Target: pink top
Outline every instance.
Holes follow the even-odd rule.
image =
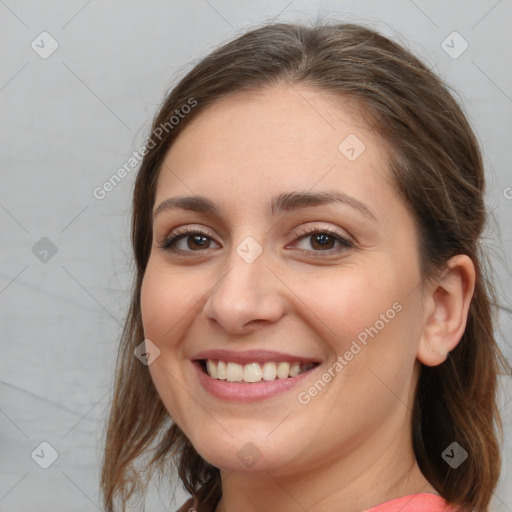
[[[362,512],[447,512],[457,510],[448,504],[440,495],[429,493],[422,493],[420,494],[409,495],[390,500],[374,507]]]
[[[452,506],[448,505],[446,501],[439,495],[430,493],[422,493],[420,494],[409,495],[390,500],[361,512],[454,512],[456,509]],[[192,497],[176,512],[214,512],[214,508],[199,505]]]

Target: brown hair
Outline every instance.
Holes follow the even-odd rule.
[[[120,343],[113,398],[107,431],[101,483],[106,509],[112,512],[119,497],[122,511],[134,493],[143,492],[156,469],[161,476],[173,462],[186,489],[201,501],[217,502],[221,494],[220,471],[202,459],[177,425],[173,424],[154,387],[147,367],[134,358],[134,349],[144,338],[140,309],[140,288],[152,246],[152,217],[157,179],[165,154],[184,127],[211,104],[237,92],[267,88],[284,81],[351,99],[371,115],[373,127],[393,149],[388,165],[398,191],[415,220],[419,236],[420,266],[424,278],[437,274],[449,258],[460,253],[470,256],[477,270],[476,283],[464,336],[445,362],[437,367],[422,366],[417,386],[412,421],[414,451],[423,474],[444,498],[464,510],[482,511],[487,509],[500,473],[500,452],[501,424],[496,401],[497,382],[500,366],[510,370],[494,339],[494,290],[485,273],[480,237],[486,221],[483,163],[477,140],[463,112],[443,82],[406,49],[370,29],[353,24],[336,24],[308,27],[296,24],[271,24],[253,30],[224,45],[200,61],[170,92],[153,122],[152,134],[135,183],[133,200],[132,241],[136,267],[131,304]],[[453,470],[440,455],[455,440],[470,454],[461,466]],[[170,117],[191,101],[197,102],[177,124],[169,124]],[[148,458],[141,469],[135,469],[142,456]]]

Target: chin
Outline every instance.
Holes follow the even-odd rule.
[[[231,471],[263,471],[274,470],[293,463],[293,447],[286,445],[277,438],[272,442],[265,438],[265,433],[258,437],[252,433],[238,437],[231,438],[226,433],[223,440],[216,436],[210,440],[203,434],[199,443],[193,443],[196,450],[208,463],[220,469]]]

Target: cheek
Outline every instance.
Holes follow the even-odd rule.
[[[141,313],[145,336],[150,339],[164,341],[170,336],[172,329],[180,329],[180,322],[186,321],[187,315],[191,313],[201,291],[199,283],[195,283],[191,274],[172,272],[164,265],[150,259],[143,280],[141,288]]]
[[[417,333],[414,328],[419,317],[417,309],[413,303],[413,296],[407,295],[405,280],[400,278],[400,268],[382,264],[347,268],[342,272],[324,279],[305,279],[303,288],[308,294],[302,293],[304,304],[315,313],[317,319],[314,328],[326,344],[329,355],[329,368],[336,375],[328,392],[330,399],[356,414],[352,407],[362,402],[372,402],[377,409],[389,400],[394,400],[394,395],[381,383],[380,378],[401,395],[408,384],[414,364],[417,338]]]
[[[183,362],[183,355],[180,350],[179,341],[190,323],[188,313],[193,312],[193,304],[198,300],[186,292],[196,289],[184,273],[176,272],[171,272],[169,266],[162,262],[150,258],[141,286],[141,315],[145,338],[150,340],[157,345],[160,350],[160,354],[148,368],[155,386],[166,408],[172,416],[181,426],[186,415],[186,409],[183,404],[182,390],[184,385]],[[184,286],[184,279],[193,286]]]
[[[399,295],[392,271],[383,272],[382,267],[354,267],[343,270],[336,274],[332,273],[322,278],[305,278],[303,285],[299,289],[307,290],[307,293],[302,292],[302,299],[304,303],[320,321],[319,325],[325,336],[337,353],[346,349],[346,345],[359,336],[364,339],[364,333],[377,322],[379,328],[382,322],[380,315],[384,314],[386,318],[393,316],[396,312],[393,308],[393,304],[397,302]]]
[[[157,334],[163,331],[165,315],[163,314],[165,310],[169,311],[173,311],[174,304],[169,304],[169,300],[173,295],[167,292],[164,282],[157,277],[157,273],[153,271],[152,267],[149,264],[144,276],[141,288],[141,315],[144,332],[145,337],[154,340],[158,337]]]

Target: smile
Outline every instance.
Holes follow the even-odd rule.
[[[306,379],[322,365],[320,359],[305,358],[297,355],[280,353],[275,351],[257,350],[247,351],[209,350],[194,355],[191,359],[198,378],[204,389],[209,395],[222,400],[241,402],[252,402],[271,398],[295,387]]]
[[[202,361],[202,367],[210,377],[219,380],[225,380],[229,382],[235,382],[254,383],[262,381],[273,381],[277,379],[286,379],[295,377],[315,367],[318,363],[312,363],[302,364],[299,362],[293,362],[279,361],[281,362],[268,361],[262,364],[255,362],[243,365],[232,361],[227,362],[220,360],[207,359]]]

